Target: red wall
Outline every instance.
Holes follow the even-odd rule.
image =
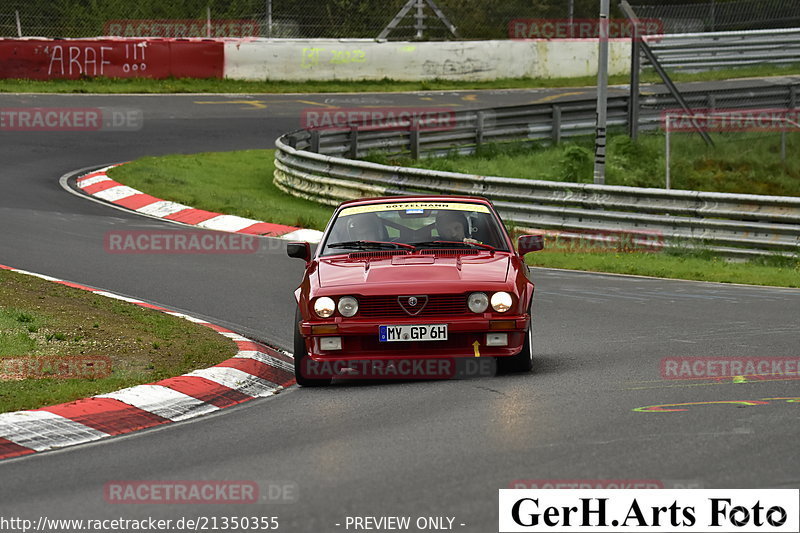
[[[172,77],[205,78],[223,78],[224,48],[222,41],[195,39],[120,39],[24,40],[0,39],[0,78],[21,78],[41,80],[58,79],[75,79],[98,76],[121,78],[144,77],[158,79]]]

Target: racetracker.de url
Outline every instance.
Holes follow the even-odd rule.
[[[35,520],[16,517],[0,517],[0,532],[19,532],[57,533],[77,531],[104,533],[119,533],[131,531],[171,531],[178,532],[201,531],[277,531],[279,527],[278,517],[262,516],[211,516],[183,517],[176,519],[158,519],[150,517],[138,519],[119,518],[107,519],[53,519],[46,517],[40,517]]]

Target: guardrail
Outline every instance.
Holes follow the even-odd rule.
[[[759,64],[783,64],[800,63],[800,27],[790,29],[780,29],[661,35],[644,37],[664,68],[691,71],[745,66]]]
[[[544,140],[557,143],[562,137],[591,134],[594,130],[594,99],[457,112],[452,129],[445,131],[428,131],[412,128],[406,131],[322,130],[301,130],[284,135],[277,140],[275,184],[289,194],[333,205],[345,200],[369,196],[402,195],[420,192],[478,195],[490,198],[506,221],[518,226],[547,229],[649,232],[661,233],[666,240],[701,240],[712,250],[734,256],[778,254],[795,255],[800,249],[800,198],[624,187],[472,175],[384,165],[356,160],[372,152],[435,156],[456,151],[467,154],[483,143],[519,140]],[[798,86],[789,84],[753,84],[730,83],[728,88],[683,93],[688,102],[705,107],[761,107],[796,107]],[[661,110],[676,105],[669,93],[655,93],[641,98],[640,124],[644,128],[658,128]],[[609,126],[624,126],[627,120],[628,96],[616,96],[609,99]]]

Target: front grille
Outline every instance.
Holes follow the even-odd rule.
[[[369,318],[392,318],[427,317],[454,315],[460,315],[468,313],[466,294],[449,294],[439,295],[428,295],[428,300],[422,311],[414,316],[405,312],[399,303],[397,296],[382,296],[360,297],[358,316]],[[413,295],[407,295],[403,298]]]

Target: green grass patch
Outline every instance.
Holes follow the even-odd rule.
[[[322,229],[332,213],[331,208],[289,196],[277,189],[272,182],[274,150],[178,155],[156,158],[145,158],[112,170],[113,179],[153,195],[201,208],[273,222],[311,228]],[[663,253],[594,253],[548,252],[527,254],[527,260],[538,266],[734,283],[796,287],[800,286],[800,260],[772,257],[741,263],[729,262],[701,249],[671,249]],[[435,166],[438,160],[426,160],[427,166]]]
[[[285,194],[273,184],[274,160],[274,150],[249,150],[242,151],[143,158],[111,170],[109,174],[112,179],[162,199],[174,201],[197,208],[269,222],[314,229],[324,229],[333,209]]]
[[[77,80],[40,81],[15,79],[4,80],[0,86],[0,92],[15,93],[225,93],[229,94],[282,93],[388,92],[509,89],[577,87],[596,86],[596,76],[571,78],[511,78],[488,81],[464,81],[438,80],[408,82],[386,79],[378,81],[307,81],[299,82],[277,81],[244,81],[228,79],[190,79],[186,78],[157,80],[138,78],[115,79],[109,78],[88,78]],[[714,81],[740,77],[761,77],[792,74],[800,71],[800,64],[786,66],[764,65],[734,69],[728,69],[697,73],[672,73],[673,81],[679,82],[698,81]],[[641,77],[642,83],[661,83],[660,78],[653,71],[645,71]],[[629,75],[609,76],[609,84],[625,84],[629,82]]]
[[[780,156],[780,133],[711,133],[716,146],[708,148],[697,135],[685,133],[673,135],[671,139],[671,188],[676,189],[791,196],[800,196],[800,158],[792,156],[800,147],[800,132],[787,134],[787,157],[785,163]],[[392,157],[376,154],[366,158],[374,162],[472,174],[587,183],[593,183],[594,138],[582,137],[569,140],[554,146],[537,143],[514,143],[484,146],[474,155],[456,155],[415,161],[407,157]],[[611,135],[608,140],[606,174],[606,183],[612,185],[663,188],[665,184],[665,138],[663,134],[646,133],[635,143],[625,134]]]
[[[25,275],[0,270],[0,412],[37,408],[113,391],[122,388],[155,381],[213,365],[233,356],[237,350],[235,343],[210,329],[170,315]],[[57,366],[79,357],[87,360],[109,358],[111,374],[105,377],[65,377]]]
[[[599,272],[605,272],[715,282],[788,287],[800,287],[800,259],[770,257],[746,262],[731,262],[704,252],[697,253],[676,251],[671,253],[590,253],[550,252],[545,251],[527,254],[525,260],[530,265],[544,267]]]

